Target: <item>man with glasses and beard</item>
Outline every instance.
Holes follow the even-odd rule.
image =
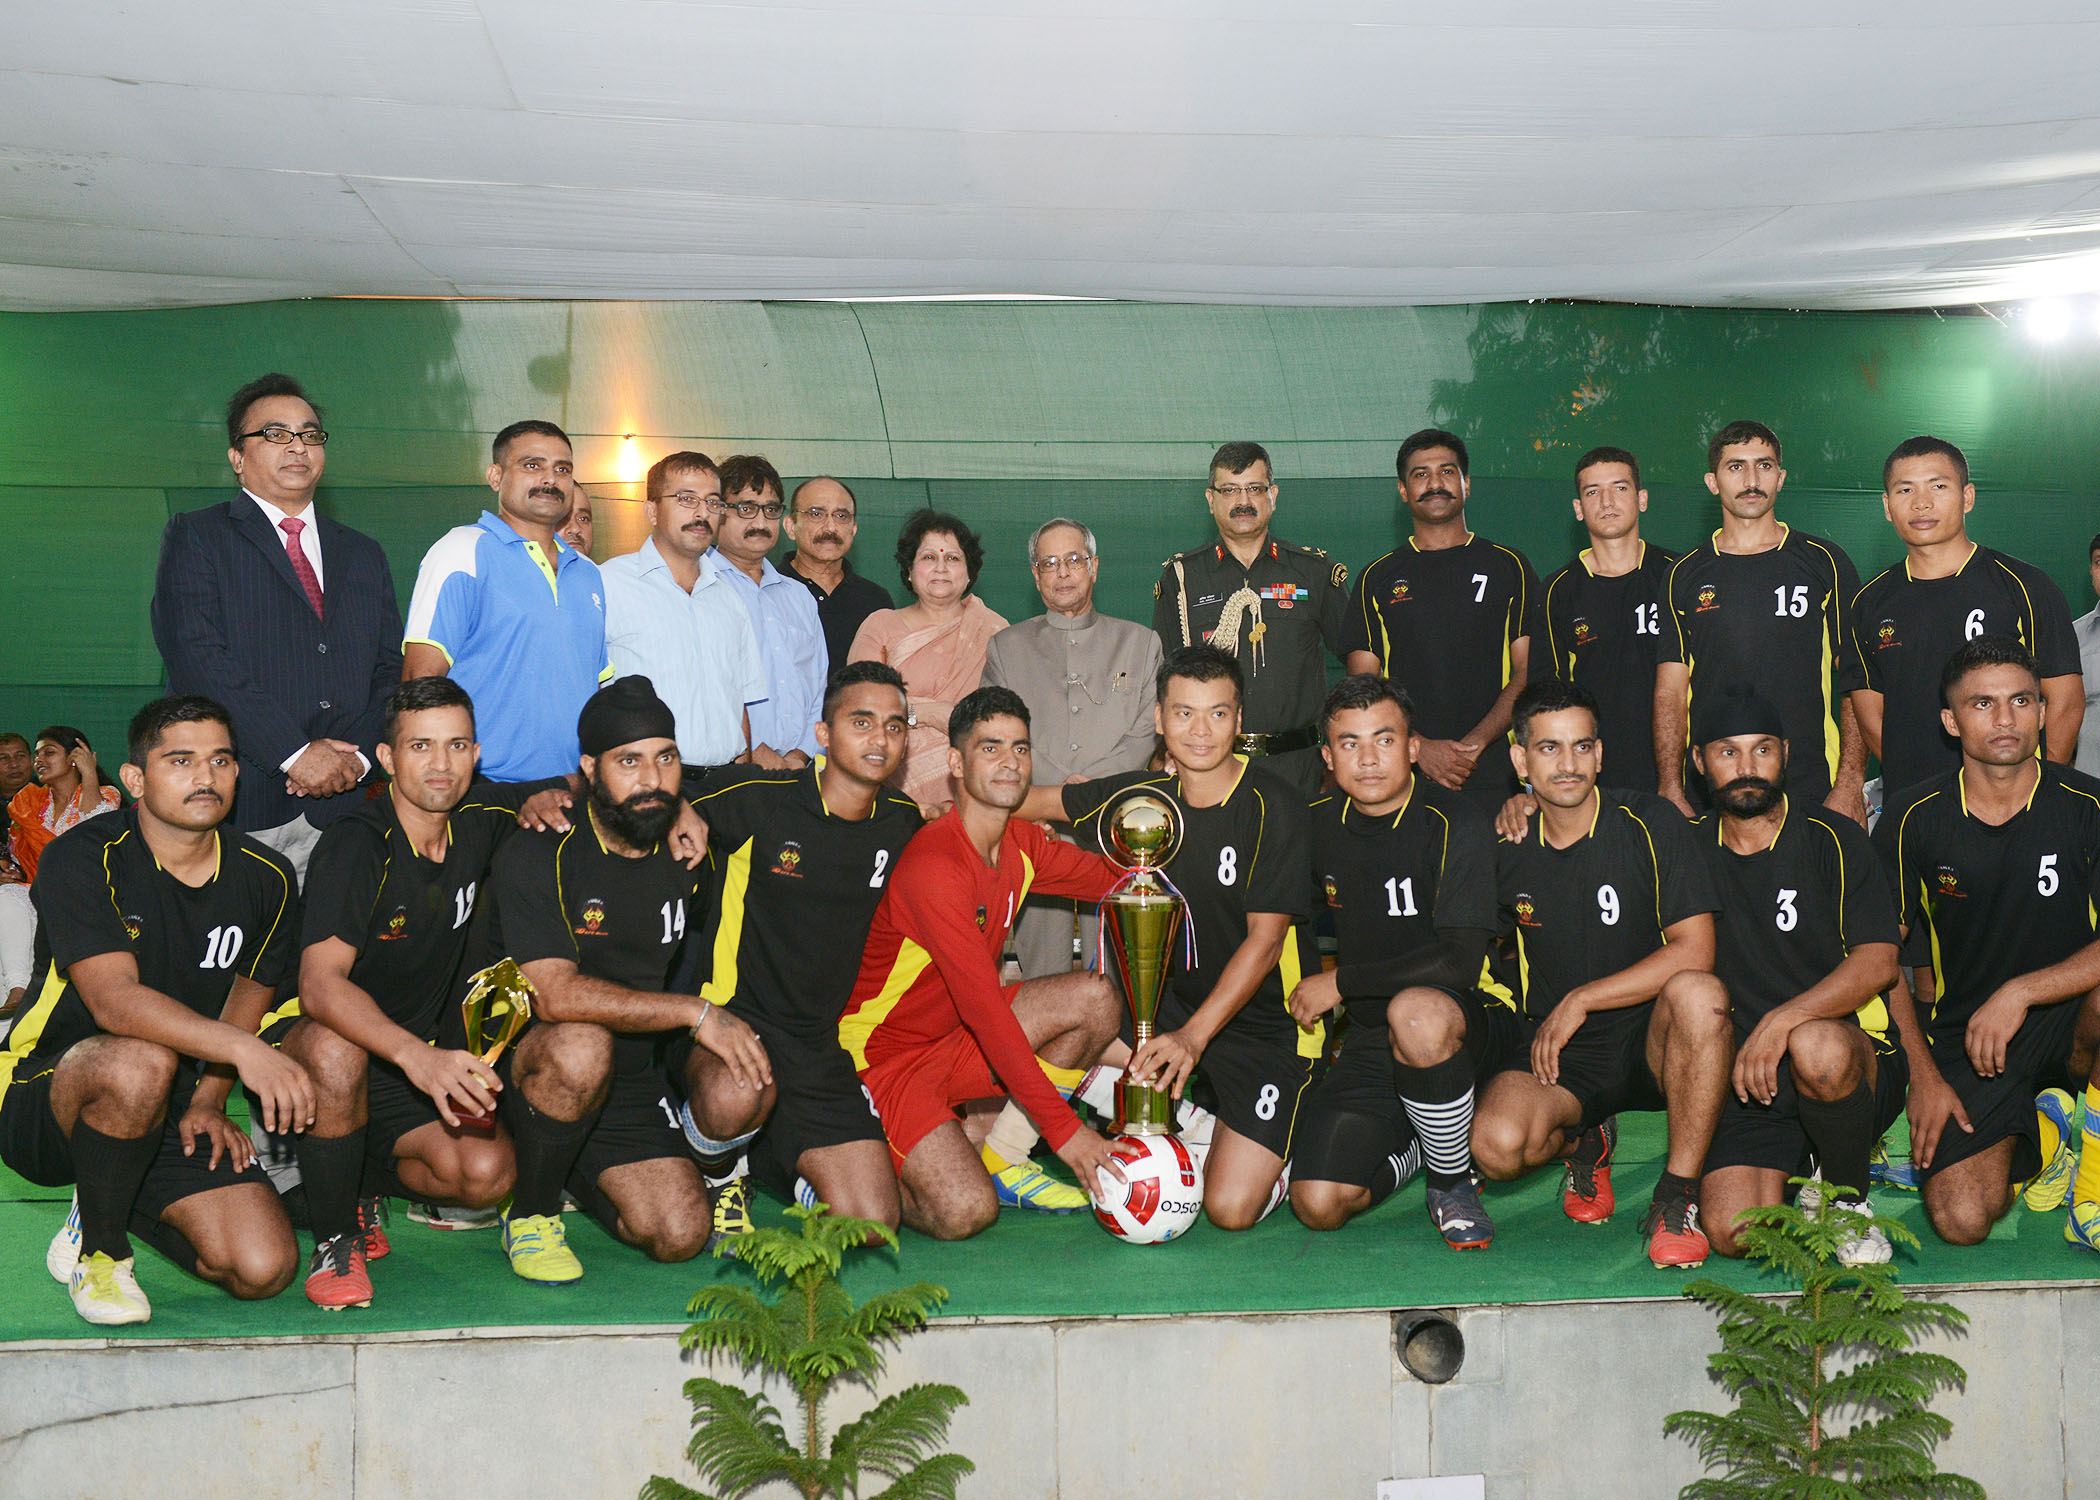
[[[1904,1107],[1908,1073],[1890,1018],[1887,993],[1897,977],[1900,936],[1887,876],[1865,832],[1850,819],[1786,795],[1787,746],[1780,712],[1747,686],[1701,699],[1695,707],[1693,757],[1717,810],[1693,824],[1701,844],[1709,848],[1718,897],[1715,972],[1727,987],[1737,1050],[1730,1086],[1707,1156],[1700,1191],[1701,1220],[1713,1249],[1728,1257],[1742,1254],[1735,1223],[1743,1211],[1784,1201],[1788,1177],[1808,1175],[1812,1159],[1832,1192],[1863,1207],[1871,1149]],[[1844,1240],[1838,1255],[1847,1264],[1887,1262],[1892,1250],[1880,1230]]]
[[[503,1111],[516,1146],[516,1181],[503,1226],[505,1250],[517,1275],[544,1285],[579,1280],[583,1267],[566,1245],[560,1202],[565,1189],[612,1234],[662,1262],[689,1259],[703,1249],[713,1227],[708,1194],[671,1104],[670,1071],[682,1071],[688,1096],[706,1098],[715,1087],[734,1087],[753,1103],[742,1133],[755,1131],[770,1068],[763,1047],[745,1021],[695,995],[666,993],[666,982],[692,919],[699,876],[679,863],[665,843],[679,807],[681,769],[672,714],[645,677],[627,677],[600,691],[585,704],[577,726],[587,810],[564,832],[523,833],[507,841],[493,863],[488,899],[476,915],[475,970],[508,955],[536,989],[535,1021],[512,1053]],[[726,1063],[726,1072],[702,1065],[702,1050]]]

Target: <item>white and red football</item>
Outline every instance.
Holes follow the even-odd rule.
[[[1195,1222],[1203,1206],[1203,1171],[1189,1148],[1175,1135],[1123,1136],[1113,1139],[1111,1156],[1121,1165],[1127,1180],[1118,1183],[1105,1169],[1098,1172],[1095,1211],[1098,1221],[1118,1238],[1133,1244],[1158,1244],[1177,1238]]]

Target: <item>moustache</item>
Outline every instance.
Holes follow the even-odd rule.
[[[1757,487],[1751,487],[1738,492],[1740,498],[1765,498],[1767,493]]]
[[[1424,502],[1433,498],[1456,499],[1455,494],[1449,490],[1438,488],[1425,491],[1421,497]]]
[[[545,497],[559,499],[568,499],[566,492],[557,487],[549,485],[533,486],[528,493],[535,497]]]
[[[845,539],[839,534],[832,532],[819,532],[810,539],[814,543],[829,543],[840,542]]]
[[[1233,508],[1230,513],[1234,517],[1253,517],[1259,514],[1255,507],[1248,505],[1241,505]]]

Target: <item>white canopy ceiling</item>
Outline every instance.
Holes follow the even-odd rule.
[[[590,298],[778,298],[1007,294],[1276,303],[1427,303],[1554,297],[1824,307],[1950,304],[2100,288],[2100,13],[2090,0],[1913,0],[1889,3],[1484,0],[1436,6],[1367,0],[1123,0],[1082,13],[1068,0],[746,0],[251,0],[0,0],[0,309],[123,308],[337,294]]]

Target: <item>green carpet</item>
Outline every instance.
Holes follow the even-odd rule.
[[[1650,1267],[1634,1228],[1660,1168],[1662,1117],[1626,1116],[1615,1180],[1620,1212],[1604,1226],[1572,1225],[1558,1211],[1558,1173],[1543,1172],[1515,1188],[1492,1186],[1487,1197],[1499,1234],[1492,1250],[1459,1254],[1446,1250],[1429,1225],[1416,1182],[1339,1233],[1311,1234],[1283,1210],[1252,1231],[1228,1235],[1202,1223],[1171,1245],[1137,1248],[1115,1240],[1086,1215],[1055,1217],[1010,1211],[986,1234],[962,1244],[938,1244],[906,1231],[899,1252],[863,1253],[850,1261],[845,1283],[857,1297],[911,1279],[946,1286],[949,1317],[1095,1316],[1414,1307],[1672,1296],[1687,1278]],[[395,1215],[392,1255],[374,1266],[375,1305],[332,1315],[313,1310],[296,1287],[265,1304],[238,1304],[142,1249],[138,1274],[156,1309],[151,1323],[117,1335],[163,1339],[267,1337],[513,1326],[663,1324],[684,1321],[684,1303],[698,1285],[741,1270],[716,1261],[660,1266],[610,1239],[583,1214],[567,1216],[571,1242],[587,1269],[582,1283],[559,1289],[536,1288],[509,1275],[494,1232],[438,1232]],[[1930,1237],[1916,1196],[1883,1189],[1875,1200],[1921,1235],[1922,1250],[1898,1249],[1900,1273],[1908,1284],[2053,1283],[2100,1280],[2100,1261],[2062,1240],[2063,1215],[2015,1211],[1982,1246],[1957,1250]],[[12,1268],[9,1294],[0,1301],[0,1340],[104,1337],[74,1316],[63,1291],[41,1272],[44,1246],[63,1216],[66,1194],[34,1188],[0,1171],[0,1263]],[[1735,1286],[1780,1288],[1748,1267],[1713,1258],[1702,1271]],[[778,1219],[778,1206],[761,1202],[755,1217]]]

